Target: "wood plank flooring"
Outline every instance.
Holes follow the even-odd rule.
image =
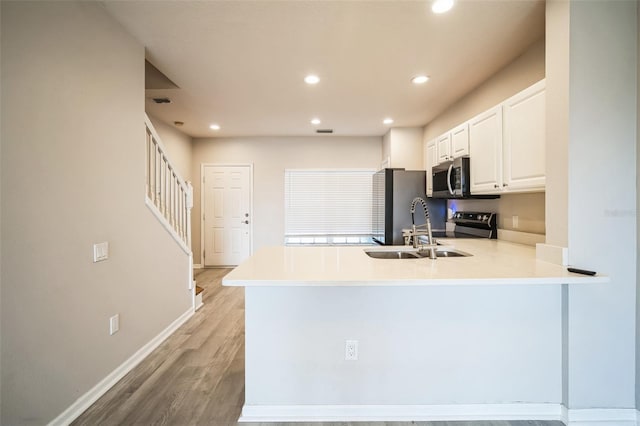
[[[285,423],[237,423],[244,400],[244,288],[221,287],[221,278],[230,271],[226,269],[195,270],[198,285],[204,288],[204,306],[186,323],[78,418],[72,425],[81,426],[110,425],[142,425],[285,426],[407,426],[411,425],[430,426],[562,426],[562,422],[542,421],[423,422],[357,422]]]

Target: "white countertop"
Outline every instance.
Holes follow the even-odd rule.
[[[390,249],[382,246],[327,246],[269,247],[261,249],[223,278],[224,286],[417,286],[440,285],[515,284],[588,284],[609,282],[609,277],[598,275],[592,277],[568,272],[564,266],[537,260],[534,247],[496,240],[478,239],[438,239],[443,244],[473,255],[468,257],[440,258],[433,260],[427,258],[405,259],[376,259],[368,256],[364,250]]]

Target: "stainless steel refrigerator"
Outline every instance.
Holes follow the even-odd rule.
[[[440,199],[431,199],[426,197],[426,171],[408,171],[404,169],[388,168],[376,172],[373,177],[373,216],[372,220],[373,234],[373,240],[382,245],[404,245],[404,240],[402,233],[402,229],[410,229],[412,224],[410,209],[412,200],[416,197],[421,197],[427,201],[433,231],[435,235],[445,232],[446,212],[446,200]],[[416,226],[425,223],[425,216],[419,207],[415,214]]]

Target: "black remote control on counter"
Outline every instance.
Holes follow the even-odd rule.
[[[596,272],[594,271],[587,270],[570,267],[569,267],[566,269],[570,272],[572,272],[587,275],[592,276],[596,274]]]

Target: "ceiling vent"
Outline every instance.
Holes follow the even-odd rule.
[[[333,129],[318,129],[317,128],[316,133],[323,134],[331,134],[333,133]]]
[[[171,100],[169,98],[165,97],[160,97],[162,98],[152,98],[155,103],[160,104],[166,104],[171,103]]]

